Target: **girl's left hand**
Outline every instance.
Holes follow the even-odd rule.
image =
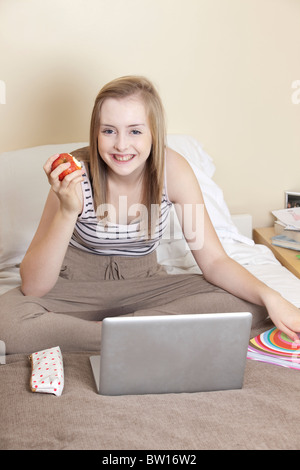
[[[298,308],[289,302],[285,299],[279,294],[278,295],[272,296],[265,304],[269,313],[269,315],[275,326],[289,337],[298,344],[300,344],[299,334],[300,332],[300,312]]]

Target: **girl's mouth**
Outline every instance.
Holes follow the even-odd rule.
[[[119,162],[127,162],[131,160],[136,156],[132,154],[124,154],[126,155],[120,154],[114,154],[112,155],[115,160]]]

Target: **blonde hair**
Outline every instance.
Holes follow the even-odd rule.
[[[116,79],[108,83],[101,89],[96,98],[91,118],[90,133],[90,173],[94,197],[95,209],[102,204],[107,203],[107,168],[105,163],[99,155],[98,146],[98,138],[100,126],[100,117],[101,107],[105,99],[110,98],[120,99],[134,95],[140,97],[143,101],[148,118],[152,139],[152,146],[150,154],[146,162],[146,170],[144,174],[143,185],[143,200],[139,202],[144,204],[148,211],[148,228],[152,225],[149,217],[151,217],[151,204],[161,205],[164,180],[164,169],[166,138],[165,122],[164,111],[162,103],[158,93],[152,83],[144,77],[140,76],[125,76]]]

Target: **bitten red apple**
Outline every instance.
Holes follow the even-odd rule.
[[[70,167],[68,168],[59,175],[59,180],[61,181],[63,180],[65,176],[79,169],[81,169],[81,165],[80,163],[75,157],[70,154],[66,153],[61,153],[63,154],[59,154],[59,156],[52,164],[51,171],[52,171],[60,165],[60,164],[70,162]]]

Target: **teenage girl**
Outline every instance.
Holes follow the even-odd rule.
[[[262,323],[269,315],[275,325],[296,342],[300,329],[300,315],[298,309],[253,276],[243,267],[227,256],[216,234],[204,205],[201,189],[191,168],[183,157],[166,146],[164,114],[160,98],[152,84],[146,78],[130,76],[114,80],[102,88],[96,99],[91,119],[90,147],[72,152],[82,163],[82,169],[69,174],[60,182],[59,176],[70,164],[62,164],[51,172],[51,165],[58,155],[51,156],[43,166],[51,187],[37,231],[21,264],[21,286],[0,297],[0,331],[8,352],[31,352],[58,345],[64,350],[95,350],[100,348],[101,322],[104,317],[115,315],[149,315],[236,311],[252,311],[254,327]],[[169,275],[157,263],[155,251],[166,227],[168,214],[172,203],[176,207],[184,234],[202,274]]]

